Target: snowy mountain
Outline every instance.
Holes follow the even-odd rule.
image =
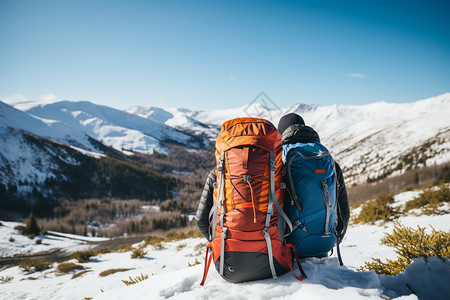
[[[62,101],[50,103],[31,102],[17,103],[12,107],[0,101],[0,124],[4,125],[1,137],[3,142],[0,146],[0,169],[3,184],[12,181],[6,178],[16,177],[14,182],[25,181],[45,181],[44,174],[50,179],[56,173],[47,168],[58,169],[54,161],[60,159],[57,154],[54,158],[48,158],[49,153],[43,154],[27,146],[18,130],[50,142],[54,145],[60,144],[99,158],[107,145],[127,154],[132,154],[131,150],[135,152],[151,153],[155,150],[163,153],[169,151],[168,144],[178,144],[190,149],[207,149],[214,141],[222,123],[228,119],[247,116],[267,118],[277,125],[281,116],[289,112],[295,112],[301,115],[307,124],[316,129],[321,137],[322,142],[332,153],[343,168],[347,184],[378,180],[384,177],[401,174],[406,170],[450,162],[450,93],[435,97],[410,103],[396,104],[383,102],[354,106],[341,105],[325,106],[298,104],[282,109],[255,101],[239,108],[196,111],[185,109],[166,109],[154,107],[132,107],[123,111],[87,102]],[[68,160],[75,163],[73,159]]]
[[[154,116],[168,125],[173,124],[182,119],[196,120],[203,125],[208,125],[208,135],[214,140],[222,123],[229,119],[248,116],[268,119],[277,125],[280,118],[285,114],[291,112],[297,113],[303,117],[307,125],[313,127],[319,133],[322,142],[330,151],[343,168],[348,183],[355,183],[381,179],[388,176],[401,174],[408,169],[450,162],[450,103],[450,92],[436,97],[410,103],[399,104],[380,102],[364,105],[341,105],[325,106],[298,104],[282,109],[272,109],[260,103],[254,103],[234,109],[195,111],[179,110],[174,114],[162,109],[135,107],[127,110],[140,116],[150,118]],[[195,132],[200,132],[204,129],[193,126],[190,122],[179,122],[176,128],[195,128]]]
[[[230,283],[221,278],[212,265],[210,269],[205,286],[199,286],[203,274],[206,243],[205,238],[191,238],[175,241],[162,242],[158,247],[143,242],[133,245],[134,248],[142,247],[146,253],[142,259],[131,259],[131,252],[114,252],[97,255],[87,263],[80,263],[75,259],[64,262],[77,267],[71,271],[61,272],[58,263],[51,263],[49,269],[40,271],[25,271],[18,266],[0,270],[1,299],[86,299],[90,297],[99,299],[281,299],[447,299],[450,292],[449,279],[449,258],[430,257],[414,259],[404,272],[396,276],[379,275],[372,271],[358,271],[357,269],[372,258],[396,260],[395,249],[379,242],[386,233],[391,233],[394,226],[393,222],[386,223],[350,225],[341,247],[344,266],[339,266],[336,254],[326,258],[309,258],[302,260],[302,265],[308,277],[303,281],[297,281],[290,272],[276,278],[243,283]],[[44,251],[53,251],[58,248],[68,251],[87,250],[91,245],[85,241],[95,242],[94,238],[69,235],[63,235],[59,237],[42,235],[36,237],[42,240],[40,245],[12,229],[17,223],[2,221],[0,227],[0,257],[11,256],[15,254],[29,254]],[[398,220],[401,224],[415,228],[419,225],[429,231],[434,230],[449,231],[449,214],[441,215],[418,216],[414,215],[401,216]],[[396,195],[394,206],[401,206],[418,195],[419,191],[411,191]],[[136,280],[134,284],[126,285],[124,281]],[[145,276],[149,277],[141,281],[135,278]]]
[[[74,132],[81,132],[101,142],[118,150],[124,149],[147,153],[152,153],[154,149],[159,152],[167,152],[168,148],[165,144],[169,143],[182,145],[191,149],[196,149],[204,147],[208,142],[204,139],[178,130],[166,125],[161,121],[148,118],[144,118],[122,111],[84,101],[80,102],[61,101],[59,102],[42,104],[37,102],[32,102],[16,104],[15,108],[22,110],[37,118],[44,120],[48,123],[53,123],[62,124],[67,127],[71,128]],[[58,136],[52,136],[53,139],[58,140]],[[59,134],[57,129],[54,133]]]
[[[83,156],[87,156],[96,158],[104,156],[101,149],[106,147],[102,144],[80,131],[74,129],[60,122],[38,118],[0,102],[0,184],[14,186],[21,192],[31,192],[33,186],[44,184],[47,180],[66,179],[68,174],[64,174],[68,169],[80,165],[80,160]]]
[[[167,186],[170,182],[170,177],[142,168],[137,161],[129,160],[128,151],[120,152],[94,139],[89,133],[94,134],[72,119],[63,117],[50,119],[48,117],[57,117],[58,113],[53,110],[54,116],[40,112],[46,117],[38,117],[0,102],[0,212],[7,214],[11,211],[28,212],[32,209],[42,215],[50,215],[62,198],[71,198],[116,197],[122,199],[165,199]],[[174,137],[185,138],[184,142],[196,146],[196,142],[203,143],[202,139],[185,134],[168,127],[167,133]],[[119,139],[117,126],[109,124],[99,132],[106,132]],[[136,119],[146,125],[148,120],[119,111],[119,117],[126,115],[132,120]],[[157,133],[158,137],[165,138],[164,133]],[[145,134],[134,130],[139,137]],[[132,142],[132,134],[126,137]],[[164,142],[156,141],[159,146],[168,141]],[[124,129],[128,135],[132,130]],[[98,118],[95,122],[102,123]],[[144,143],[145,148],[150,146]]]
[[[35,135],[65,144],[71,145],[95,152],[100,152],[98,145],[91,137],[82,131],[76,129],[61,121],[42,118],[35,116],[15,108],[0,101],[0,124],[11,128],[20,130],[31,133]]]
[[[104,155],[97,153],[58,143],[2,125],[0,125],[0,184],[6,186],[11,185],[23,192],[31,192],[33,186],[44,184],[47,180],[67,179],[66,171],[71,167],[75,167],[79,165],[81,156],[86,155],[94,157],[99,157]]]
[[[439,164],[450,161],[450,101],[450,94],[445,94],[440,96],[412,103],[396,104],[382,102],[359,106],[337,106],[321,107],[308,111],[295,110],[304,117],[305,121],[318,131],[324,144],[330,149],[335,158],[343,167],[346,177],[352,182],[381,179],[388,176],[401,174],[408,169]]]
[[[154,107],[133,106],[127,109],[126,111],[132,114],[161,123],[179,130],[200,136],[204,136],[213,141],[217,136],[220,127],[212,124],[207,125],[195,119],[193,112],[187,109],[175,109],[173,108],[165,109]]]

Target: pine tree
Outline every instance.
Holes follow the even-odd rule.
[[[32,212],[31,212],[28,219],[27,224],[25,228],[25,232],[26,234],[30,234],[39,235],[40,231],[37,221]]]

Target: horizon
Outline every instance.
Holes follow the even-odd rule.
[[[25,99],[13,100],[0,98],[0,102],[2,102],[13,107],[18,105],[31,104],[47,105],[60,102],[64,102],[81,103],[85,102],[96,105],[116,109],[121,111],[125,111],[131,108],[137,107],[144,108],[149,108],[151,107],[163,109],[180,109],[178,110],[186,109],[192,112],[222,110],[231,110],[239,108],[246,108],[252,105],[260,105],[272,111],[283,110],[290,111],[290,108],[298,105],[315,106],[319,107],[336,106],[344,107],[357,106],[355,107],[362,106],[371,105],[379,103],[392,104],[408,104],[426,100],[447,95],[450,95],[450,92],[440,94],[416,100],[400,102],[378,101],[366,103],[346,104],[333,103],[331,104],[299,103],[301,102],[293,103],[288,106],[279,107],[276,103],[269,102],[269,104],[265,106],[264,99],[262,104],[258,97],[246,104],[240,105],[233,107],[210,109],[195,109],[188,107],[154,106],[156,105],[131,105],[124,108],[118,108],[102,103],[96,103],[95,101],[85,100],[54,99],[32,100]]]
[[[223,2],[198,0],[187,3],[180,1],[114,1],[0,0],[0,99],[8,101],[51,101],[55,100],[86,101],[123,110],[132,105],[178,108],[187,107],[192,110],[227,109],[250,104],[263,91],[280,107],[289,107],[297,103],[312,105],[358,105],[378,102],[407,103],[425,99],[450,92],[450,18],[450,3],[438,0],[429,1],[419,0],[409,1],[395,0],[367,1],[343,0],[338,3],[330,0],[319,1],[231,1]]]
[[[269,104],[261,103],[258,97],[246,104],[240,105],[233,107],[209,109],[195,109],[188,107],[177,107],[163,106],[147,105],[149,106],[141,105],[131,105],[124,108],[119,108],[102,103],[96,103],[95,101],[85,100],[54,99],[34,100],[18,100],[0,99],[0,101],[13,107],[23,104],[31,104],[48,105],[53,103],[64,102],[80,103],[85,102],[100,106],[116,109],[121,111],[125,111],[133,107],[148,108],[153,107],[163,109],[186,109],[193,112],[203,111],[226,110],[230,110],[238,108],[246,108],[252,105],[256,105],[258,104],[272,111],[281,110],[288,110],[293,107],[298,105],[315,106],[319,107],[336,106],[344,107],[357,106],[355,107],[362,106],[371,105],[379,103],[394,104],[408,104],[426,100],[447,95],[450,95],[450,91],[442,94],[406,102],[380,101],[356,104],[343,104],[335,103],[329,104],[303,103],[299,102],[293,103],[288,106],[279,107],[276,103],[269,102]]]

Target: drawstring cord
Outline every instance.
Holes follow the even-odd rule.
[[[243,175],[243,181],[247,183],[250,189],[251,195],[252,204],[253,208],[254,219],[254,223],[256,223],[256,211],[254,199],[253,193],[253,189],[251,183],[250,184],[251,180],[250,175]]]
[[[266,179],[259,177],[261,176],[256,176],[252,178],[251,175],[242,175],[242,177],[235,176],[231,176],[230,181],[233,187],[239,194],[242,198],[244,198],[243,196],[236,187],[236,186],[233,182],[233,180],[241,180],[248,185],[250,189],[251,199],[253,211],[254,218],[253,220],[255,224],[256,222],[256,207],[257,205],[255,201],[254,193],[253,188],[251,184],[252,181],[263,181]],[[234,206],[234,199],[232,199],[232,203]]]

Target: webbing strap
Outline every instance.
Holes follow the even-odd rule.
[[[223,205],[224,191],[225,187],[224,180],[224,173],[223,169],[224,165],[224,153],[222,153],[220,158],[219,163],[217,168],[219,173],[219,187],[218,185],[219,192],[218,201],[214,204],[209,213],[208,219],[209,221],[209,234],[210,240],[214,239],[217,225],[217,216],[219,209],[220,206]],[[223,225],[223,215],[225,210],[224,210],[221,215],[220,221],[221,225],[222,227]]]
[[[274,179],[275,169],[276,171],[276,165],[273,152],[270,152],[270,166],[271,168],[269,178],[269,190],[268,201],[268,205],[265,223],[265,227],[268,228],[270,225],[271,216],[273,215],[273,206],[274,198],[276,199]]]
[[[266,241],[268,253],[269,264],[273,278],[277,278],[277,276],[274,265],[273,258],[273,254],[271,242],[270,233],[269,233],[267,228],[264,228],[263,230],[263,234]]]
[[[224,215],[226,211],[226,204],[224,200],[225,196],[224,194],[225,192],[225,188],[224,169],[223,171],[224,166],[224,162],[225,152],[222,152],[218,167],[219,169],[219,180],[220,184],[219,189],[219,197],[218,202],[223,206],[223,210],[220,217],[220,225],[223,226],[224,219]]]
[[[288,226],[290,230],[289,233],[283,234],[285,233],[280,234],[282,235],[282,238],[279,239],[282,241],[283,241],[284,237],[288,236],[293,230],[292,224],[288,217],[283,210],[283,208],[279,205],[278,201],[275,201],[276,207],[277,208],[278,220],[282,219],[280,217],[280,216],[282,217]],[[284,228],[284,223],[283,226]]]
[[[294,256],[293,257],[289,259],[289,266],[295,278],[300,281],[303,281],[304,278],[307,278],[307,276],[303,269],[301,265],[296,251],[294,246],[291,244],[286,244],[286,246],[291,250],[290,254]],[[298,267],[301,274],[301,277],[295,274],[293,270],[293,267],[292,262],[294,259],[295,258]]]
[[[292,199],[291,199],[294,203],[294,204],[301,213],[303,210],[303,209],[299,201],[295,188],[292,177],[291,169],[291,165],[293,160],[296,156],[299,156],[298,152],[294,152],[294,153],[288,160],[286,164],[287,168],[287,175],[289,180],[288,184],[289,182],[291,189],[291,195]]]
[[[343,266],[343,263],[340,251],[339,243],[340,245],[339,237],[338,240],[336,244],[337,250],[337,254],[340,266]]]
[[[291,223],[278,202],[277,195],[275,192],[275,172],[277,169],[277,164],[275,160],[275,154],[272,152],[270,152],[270,164],[269,187],[269,205],[267,208],[267,213],[269,213],[269,208],[272,216],[273,212],[273,203],[274,201],[277,208],[278,222],[278,236],[280,241],[284,241],[285,233],[284,235],[285,229],[285,222],[287,223],[291,231],[288,233],[292,233],[292,225]],[[266,227],[269,227],[271,219],[267,220],[268,215],[266,218]],[[269,226],[268,224],[269,221]]]
[[[211,254],[210,252],[209,258],[208,260],[208,255],[210,251],[212,252],[212,244],[209,244],[207,247],[207,249],[205,257],[205,264],[203,276],[202,280],[200,284],[203,287],[206,280],[207,275],[210,267],[211,261],[213,257],[212,253]]]
[[[209,219],[211,222],[212,218],[212,217],[215,212],[215,210],[218,210],[219,205],[220,207],[220,203],[219,201],[215,203],[211,209],[209,213]]]
[[[220,187],[219,194],[219,199],[218,201],[223,208],[222,212],[220,216],[220,224],[223,228],[222,228],[221,239],[221,243],[220,266],[220,275],[223,276],[224,263],[225,241],[226,233],[228,228],[224,227],[223,227],[224,223],[224,216],[226,212],[226,204],[224,200],[225,196],[224,194],[225,190],[224,168],[225,152],[222,152],[221,157],[219,163]]]
[[[288,235],[292,232],[292,225],[289,219],[280,205],[276,196],[275,187],[275,181],[276,161],[273,152],[270,152],[270,164],[271,168],[269,178],[270,183],[269,188],[269,199],[268,214],[270,209],[272,215],[273,213],[273,202],[275,203],[277,211],[278,219],[278,225],[279,237],[280,241],[284,241],[284,237]],[[285,223],[287,224],[290,230],[288,234],[285,234]],[[268,221],[270,226],[270,217],[267,221],[267,214],[266,219],[266,227],[270,227],[267,224]]]
[[[222,277],[223,276],[224,264],[225,240],[226,235],[228,228],[224,227],[222,228],[221,239],[221,247],[220,262],[220,266],[219,273]]]
[[[326,208],[326,216],[324,228],[324,233],[327,234],[329,233],[329,228],[328,230],[329,224],[329,220],[331,212],[332,207],[332,203],[331,199],[326,182],[325,181],[321,181],[323,192],[323,196]]]
[[[285,214],[283,209],[278,202],[277,195],[275,192],[275,173],[277,166],[273,152],[270,152],[270,161],[271,159],[270,166],[271,166],[270,171],[270,190],[269,195],[272,195],[272,200],[277,208],[278,222],[278,233],[280,241],[284,241],[284,238],[289,235],[292,231],[292,224],[287,215]],[[289,228],[289,233],[285,234],[285,222]],[[272,208],[272,204],[270,207]]]
[[[208,216],[209,224],[209,234],[210,240],[214,239],[217,225],[217,216],[220,204],[220,203],[218,200],[213,206],[209,213],[209,218]]]
[[[272,200],[275,204],[277,208],[278,222],[278,233],[280,241],[284,241],[284,238],[289,235],[292,231],[292,224],[287,215],[285,214],[283,209],[278,202],[277,195],[275,192],[275,172],[277,169],[277,164],[275,160],[275,156],[273,152],[270,152],[270,175],[269,179],[270,181],[270,185],[269,198],[272,194]],[[289,228],[289,233],[285,234],[285,221]],[[273,205],[270,205],[271,210]]]

